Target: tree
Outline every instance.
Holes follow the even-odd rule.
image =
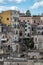
[[[29,48],[32,49],[34,49],[34,43],[33,38],[31,38],[23,40],[26,41],[24,43],[27,47],[28,50]]]
[[[27,10],[26,13],[27,16],[31,16],[30,10]]]
[[[33,38],[30,38],[30,44],[31,42],[30,47],[30,49],[33,49],[34,47],[34,43]]]

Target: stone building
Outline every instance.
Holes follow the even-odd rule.
[[[31,34],[31,25],[29,21],[25,21],[25,38],[29,38]]]
[[[32,16],[28,17],[25,15],[24,14],[20,15],[20,12],[15,10],[9,10],[7,11],[3,11],[0,15],[1,16],[0,21],[1,22],[0,25],[0,55],[2,58],[2,62],[3,61],[4,58],[4,62],[3,62],[4,63],[0,62],[0,65],[2,64],[1,63],[3,64],[2,65],[33,65],[40,64],[38,65],[43,64],[43,62],[40,60],[43,59],[43,35],[42,37],[43,33],[43,17],[41,16]],[[29,49],[27,51],[27,47],[26,44],[29,44],[28,40],[29,42],[29,38],[31,38],[32,36],[34,43],[34,47],[33,51]],[[3,25],[1,25],[2,22]],[[4,56],[5,54],[6,58]],[[27,52],[27,56],[26,54]],[[10,56],[11,54],[11,58]],[[0,60],[1,61],[1,57]],[[1,55],[2,53],[2,56]],[[15,57],[12,57],[13,56]]]
[[[41,35],[35,35],[34,38],[34,42],[37,50],[38,49],[43,50],[43,36]]]
[[[37,35],[43,35],[43,25],[38,25],[36,31],[37,29]]]
[[[11,22],[13,25],[14,19],[14,18],[18,19],[19,15],[19,11],[13,10],[10,10],[6,11],[2,11],[1,15],[0,13],[1,18],[1,22],[6,25],[9,26],[7,25],[11,25]],[[13,21],[13,22],[12,23],[12,21]]]

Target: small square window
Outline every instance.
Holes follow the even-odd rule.
[[[24,26],[27,27],[27,25]]]
[[[30,29],[30,27],[27,28]]]
[[[29,23],[29,20],[28,21]]]
[[[26,33],[25,34],[26,36]]]
[[[24,30],[27,31],[27,29]]]

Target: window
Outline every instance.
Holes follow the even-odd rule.
[[[24,30],[27,31],[27,29]]]
[[[8,45],[8,50],[10,50],[10,45]]]
[[[34,31],[34,28],[32,26],[32,31]]]
[[[29,20],[28,21],[29,23]]]
[[[27,25],[24,26],[27,27]]]
[[[38,24],[39,26],[39,23]]]
[[[16,24],[14,24],[14,28],[16,28]]]
[[[18,24],[17,27],[18,28],[20,28]]]
[[[1,43],[5,43],[8,42],[4,40],[2,41],[1,42]]]
[[[21,42],[22,41],[19,37],[19,42]]]
[[[28,35],[29,37],[29,32]]]
[[[24,24],[22,24],[22,27],[24,27]]]
[[[18,45],[16,45],[16,49],[18,52]]]
[[[43,27],[42,28],[43,30]]]
[[[40,34],[40,32],[37,33]]]
[[[24,58],[26,56],[23,54],[19,57]],[[22,51],[24,51],[23,49]]]
[[[6,19],[9,20],[9,18]]]
[[[35,19],[34,22],[35,23],[36,23]]]
[[[25,22],[25,20],[22,21]]]
[[[43,31],[42,34],[43,36]]]
[[[21,20],[18,20],[18,22],[21,22]]]
[[[22,31],[20,31],[19,35],[22,36]]]
[[[36,29],[41,30],[41,28],[39,27]]]
[[[7,27],[5,26],[2,27],[2,32],[7,32]]]
[[[25,34],[26,36],[26,33]]]
[[[13,20],[16,21],[16,19]]]
[[[15,38],[16,40],[16,37]]]
[[[16,29],[16,34],[18,34],[18,31]]]
[[[27,28],[30,29],[30,27]]]

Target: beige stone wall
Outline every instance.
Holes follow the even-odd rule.
[[[12,19],[13,16],[17,17],[17,14],[19,18],[19,13],[18,15],[19,11],[13,10],[8,10],[6,11],[2,11],[1,15],[0,13],[1,19],[1,21],[2,23],[8,25],[6,26],[11,25],[12,22],[13,24]],[[6,19],[9,18],[9,20]],[[16,15],[15,13],[16,11]],[[14,13],[13,14],[13,12],[14,12]]]
[[[27,20],[28,21],[29,20],[31,24],[32,22],[32,17],[19,17],[19,21],[20,19],[22,23],[25,19],[25,22]]]
[[[41,24],[43,24],[43,17],[40,17],[41,20]]]
[[[23,16],[19,17],[19,21],[20,19],[22,23],[24,19],[26,21],[27,20],[28,22],[28,19],[31,24],[41,24],[41,20],[40,17],[21,17]],[[34,22],[35,20],[35,23]]]
[[[38,25],[36,24],[41,24],[41,22],[40,17],[32,17],[33,23],[33,24]]]

